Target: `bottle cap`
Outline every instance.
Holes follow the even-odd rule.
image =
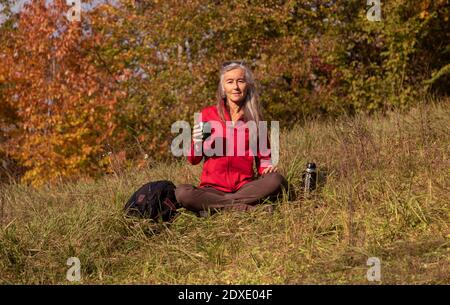
[[[308,162],[310,163],[307,163],[307,168],[310,169],[315,169],[316,168],[316,164],[312,162]]]

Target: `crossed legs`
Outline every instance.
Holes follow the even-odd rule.
[[[182,204],[185,208],[191,211],[196,212],[212,209],[231,209],[246,210],[252,208],[251,206],[259,203],[267,198],[274,197],[280,193],[283,187],[288,186],[285,179],[280,173],[268,173],[244,185],[237,191],[233,193],[223,192],[212,187],[205,187],[199,188],[189,184],[183,184],[176,187],[175,194],[178,202]]]

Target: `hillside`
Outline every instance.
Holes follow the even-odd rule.
[[[282,198],[272,214],[259,208],[251,212],[223,212],[204,219],[185,211],[170,225],[151,224],[144,220],[128,219],[123,216],[121,209],[133,190],[149,180],[168,179],[176,183],[197,183],[201,167],[190,165],[184,160],[170,164],[149,164],[148,168],[139,172],[117,173],[97,181],[87,180],[36,189],[22,185],[10,185],[1,187],[0,284],[22,283],[71,284],[66,278],[68,257],[78,257],[81,263],[81,284],[107,283],[194,284],[230,283],[235,284],[305,284],[314,283],[337,284],[367,284],[368,257],[378,257],[381,262],[381,281],[373,284],[417,284],[432,283],[449,284],[449,230],[450,132],[449,128],[450,104],[448,100],[437,104],[421,105],[405,113],[395,112],[384,115],[347,117],[324,122],[312,121],[281,133],[280,169],[291,184],[298,188],[305,163],[311,160],[317,163],[322,172],[322,187],[312,196],[291,201]]]

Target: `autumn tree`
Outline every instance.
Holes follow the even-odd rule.
[[[214,103],[220,65],[224,60],[241,59],[251,66],[259,83],[266,119],[280,121],[282,127],[288,127],[312,116],[336,116],[347,113],[383,111],[398,107],[409,107],[427,94],[448,95],[450,29],[448,0],[403,0],[381,1],[382,21],[375,22],[367,19],[368,5],[358,0],[268,0],[264,1],[168,0],[121,0],[101,2],[82,14],[81,22],[69,22],[64,14],[68,9],[64,1],[54,1],[46,6],[46,1],[33,1],[21,14],[16,26],[4,31],[0,48],[0,97],[1,151],[28,169],[23,180],[36,182],[81,175],[93,175],[109,170],[111,158],[107,154],[118,155],[125,165],[134,166],[132,160],[140,160],[138,164],[160,160],[170,160],[171,124],[177,120],[193,121],[193,112]]]
[[[16,28],[8,33],[7,46],[2,49],[2,69],[7,87],[3,94],[5,105],[14,111],[14,121],[12,127],[2,131],[7,140],[1,144],[2,149],[28,169],[22,179],[37,185],[47,181],[55,181],[62,178],[99,173],[104,165],[101,159],[103,146],[116,127],[114,120],[117,94],[114,90],[114,77],[96,66],[90,50],[101,41],[97,34],[89,35],[83,31],[83,23],[69,21],[64,14],[68,9],[64,1],[55,1],[46,4],[46,1],[34,1],[24,6]]]

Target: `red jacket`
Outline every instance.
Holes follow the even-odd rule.
[[[221,120],[218,111],[217,106],[211,106],[204,108],[201,112],[201,122],[213,122],[212,135],[203,142],[203,148],[202,155],[194,156],[194,145],[191,141],[191,150],[187,160],[194,165],[199,163],[204,159],[204,164],[199,187],[210,186],[225,192],[235,192],[241,187],[255,178],[253,166],[255,162],[255,166],[260,176],[265,168],[272,165],[268,139],[266,137],[267,148],[263,152],[258,148],[257,153],[252,153],[249,146],[249,129],[242,116],[232,127],[230,114],[225,110],[225,118],[228,124]],[[217,139],[223,137],[223,147],[221,155],[217,155],[209,156],[205,155],[208,149],[215,148]],[[232,145],[226,145],[234,137],[234,151]],[[245,141],[245,143],[238,144],[238,134],[240,142]],[[239,152],[238,156],[238,146],[240,147]],[[245,137],[242,135],[245,131]]]

